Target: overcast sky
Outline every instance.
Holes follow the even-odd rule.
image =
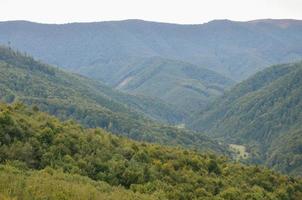
[[[0,0],[0,21],[13,20],[26,20],[38,22],[49,23],[87,22],[96,21],[120,20],[127,19],[142,19],[152,21],[169,22],[187,24],[197,24],[206,22],[215,19],[226,19],[242,21],[265,18],[283,18],[302,19],[302,0],[105,0],[15,0]]]

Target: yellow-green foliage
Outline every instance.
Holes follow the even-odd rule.
[[[0,162],[14,167],[5,166],[0,168],[2,178],[0,189],[2,195],[14,198],[43,199],[43,195],[47,195],[51,199],[90,199],[96,199],[101,197],[97,194],[102,192],[105,199],[142,199],[141,193],[153,199],[162,199],[181,200],[194,199],[265,200],[285,199],[292,200],[300,200],[302,196],[302,180],[290,178],[260,167],[246,166],[228,161],[226,158],[208,154],[201,154],[195,151],[166,147],[158,145],[135,142],[127,139],[114,136],[101,129],[85,129],[73,122],[61,122],[56,118],[50,116],[45,113],[38,112],[36,108],[29,109],[20,104],[9,105],[0,105]]]
[[[119,200],[134,199],[152,199],[151,196],[147,197],[146,195],[136,194],[121,187],[113,187],[103,182],[98,181],[98,182],[92,180],[86,177],[82,177],[78,175],[65,174],[60,171],[56,171],[52,169],[47,169],[40,171],[30,171],[24,172],[8,165],[0,165],[0,199],[19,199],[26,200],[45,199],[68,200],[70,199],[75,200],[86,200],[90,199],[105,200],[121,199]]]

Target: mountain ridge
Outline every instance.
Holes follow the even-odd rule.
[[[295,21],[281,20],[263,20],[251,22],[238,22],[227,20],[218,20],[199,25],[184,25],[160,23],[137,20],[85,23],[75,23],[59,25],[54,24],[50,25],[19,21],[15,22],[0,22],[0,43],[8,44],[14,48],[27,52],[43,62],[64,68],[65,70],[78,73],[105,83],[112,87],[122,82],[122,75],[130,74],[137,70],[138,64],[142,70],[139,74],[144,76],[147,81],[141,80],[141,84],[138,84],[138,78],[127,79],[119,89],[130,94],[148,96],[154,99],[158,98],[168,104],[172,104],[186,113],[203,108],[208,104],[209,100],[220,95],[233,84],[218,84],[222,80],[228,79],[238,82],[259,71],[273,64],[290,62],[302,59],[302,23]],[[181,70],[181,65],[185,66],[189,64],[194,65],[195,70],[204,73],[196,73],[204,78],[190,76],[185,70]],[[166,64],[152,77],[147,78],[147,73],[155,73],[155,62],[158,62],[158,67]],[[218,74],[209,83],[202,74],[209,73],[210,77],[214,72]],[[159,92],[160,88],[165,88],[165,92]],[[163,59],[159,64],[158,56]],[[213,71],[206,73],[205,69]],[[133,85],[127,89],[127,85]],[[210,85],[216,87],[206,87]]]
[[[240,22],[244,23],[249,22],[253,23],[272,22],[295,22],[302,23],[302,19],[286,18],[263,18],[248,20],[241,20],[221,19],[216,19],[210,20],[206,22],[200,23],[190,23],[186,24],[170,22],[148,20],[131,18],[129,19],[113,20],[106,20],[81,22],[77,22],[55,23],[49,23],[39,22],[28,20],[8,20],[0,21],[0,23],[2,22],[6,23],[7,22],[14,22],[18,23],[19,22],[23,23],[23,22],[27,23],[31,23],[45,25],[58,25],[79,24],[88,24],[101,23],[122,22],[147,22],[161,24],[184,25],[183,26],[197,26],[215,22]]]
[[[20,21],[14,22],[0,22],[0,28],[2,35],[0,42],[6,44],[10,42],[13,47],[25,51],[42,60],[48,63],[72,69],[88,66],[91,61],[102,57],[109,58],[121,56],[140,56],[144,57],[153,56],[161,56],[167,58],[186,61],[213,70],[236,80],[240,80],[272,64],[294,60],[301,59],[301,50],[299,47],[301,40],[300,33],[302,24],[298,21],[291,21],[291,26],[284,29],[273,24],[281,20],[271,20],[267,24],[267,20],[240,22],[225,20],[218,20],[198,25],[185,25],[158,23],[146,21],[128,20],[124,21],[116,21],[58,25],[54,24],[43,24]],[[78,44],[76,38],[81,41],[82,45]],[[90,55],[85,53],[86,49],[90,51]],[[46,35],[48,40],[53,42],[48,43],[45,39]],[[253,69],[254,66],[259,66],[259,69]],[[22,27],[23,33],[18,31]],[[39,43],[43,45],[32,46]],[[243,47],[241,43],[247,44]],[[26,37],[26,40],[19,40]],[[267,54],[270,50],[271,54]],[[245,69],[241,69],[244,65]]]

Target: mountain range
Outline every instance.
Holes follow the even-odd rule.
[[[268,200],[282,199],[297,200],[302,198],[302,21],[264,19],[244,22],[217,20],[198,25],[182,25],[134,20],[62,24],[42,24],[24,21],[0,22],[0,199],[20,198],[27,199],[77,199],[167,199]]]
[[[225,20],[217,20],[199,25],[185,25],[158,23],[139,20],[127,20],[123,21],[96,22],[92,23],[75,23],[58,25],[52,24],[41,24],[23,21],[0,22],[0,42],[4,44],[10,43],[13,47],[31,54],[35,57],[48,63],[75,70],[79,68],[94,65],[102,70],[102,65],[107,65],[120,59],[126,59],[157,56],[186,61],[218,72],[235,80],[241,80],[271,64],[291,61],[301,58],[302,28],[302,22],[297,20],[259,20],[244,22],[240,22]]]
[[[189,108],[187,101],[192,96],[192,101],[196,106],[196,100],[202,106],[208,103],[208,98],[214,98],[232,83],[231,80],[240,81],[257,72],[273,64],[290,62],[302,59],[302,22],[297,20],[266,20],[240,22],[225,20],[217,20],[198,25],[185,25],[149,22],[140,20],[133,20],[85,23],[75,23],[58,25],[54,24],[41,24],[24,21],[0,22],[0,43],[9,45],[15,48],[26,52],[47,63],[67,69],[104,82],[109,85],[128,91],[162,99],[168,103],[172,99],[178,99],[172,102],[178,107],[185,106]],[[203,73],[207,73],[204,68],[211,70],[211,76],[216,72],[223,76],[215,75],[216,79],[206,83],[188,75],[186,70],[181,70],[169,77],[165,74],[171,62],[177,62],[178,67],[181,62],[189,63]],[[139,73],[148,73],[156,68],[155,78],[137,81],[126,76],[137,72],[137,68],[141,68]],[[169,91],[168,93],[154,92],[154,88],[159,90],[161,86]],[[164,85],[158,86],[158,78],[165,81],[159,82]],[[155,65],[160,65],[163,70],[159,70]],[[119,87],[119,83],[123,83],[123,87]],[[218,85],[218,89],[211,87]],[[140,67],[143,62],[144,68]]]

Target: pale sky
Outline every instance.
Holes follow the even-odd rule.
[[[239,21],[244,21],[256,19],[270,18],[274,18],[278,19],[283,18],[302,19],[302,0],[105,0],[14,0],[0,0],[0,21],[15,20],[27,20],[36,22],[49,23],[89,22],[96,21],[121,20],[128,19],[141,19],[151,21],[168,22],[186,24],[200,24],[215,19],[227,19]]]

